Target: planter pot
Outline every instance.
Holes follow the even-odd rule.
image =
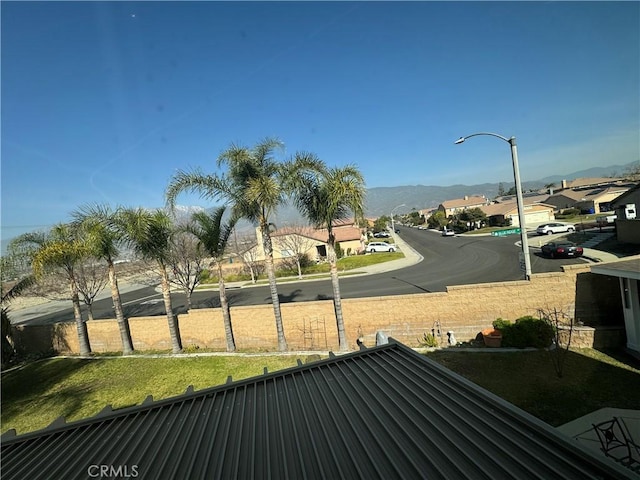
[[[496,348],[501,347],[502,335],[500,331],[492,328],[488,329],[482,331],[483,341],[484,339],[485,346],[492,348]]]

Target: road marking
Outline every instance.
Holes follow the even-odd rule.
[[[155,295],[151,295],[144,297],[131,301],[122,303],[122,305],[135,304],[139,303],[144,304],[148,302],[141,302],[141,300],[150,299],[151,299],[160,295],[162,294],[153,294]],[[158,301],[162,301],[162,299],[158,299]]]

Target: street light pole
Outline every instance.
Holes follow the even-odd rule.
[[[407,205],[403,204],[402,204],[395,207],[391,210],[392,234],[393,235],[395,235],[394,218],[393,219],[394,212],[396,209]]]
[[[484,135],[496,137],[510,144],[514,176],[518,214],[520,226],[521,244],[525,270],[525,280],[531,280],[531,266],[527,235],[526,230],[523,196],[520,177],[517,150],[516,139],[514,136],[507,138],[497,134],[488,132],[480,132],[469,135],[465,137],[461,137],[453,143],[458,144],[462,144],[465,140],[474,136]]]

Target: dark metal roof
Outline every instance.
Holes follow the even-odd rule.
[[[91,418],[18,436],[2,435],[2,479],[89,479],[101,465],[112,478],[169,479],[229,479],[252,478],[294,479],[382,478],[387,479],[521,478],[542,479],[634,478],[631,472],[605,458],[581,450],[576,443],[548,425],[399,343],[392,343],[208,389],[116,411],[107,410]]]
[[[591,268],[592,273],[613,276],[617,277],[632,278],[640,280],[640,256],[635,256],[625,260],[617,261],[594,265]]]

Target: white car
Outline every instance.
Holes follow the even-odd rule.
[[[539,235],[548,235],[556,233],[562,233],[566,232],[570,233],[575,231],[575,225],[570,224],[556,223],[548,223],[537,226],[536,233]]]
[[[388,244],[387,242],[371,242],[366,246],[365,251],[369,253],[380,252],[394,252],[396,249],[395,245]]]
[[[454,230],[448,229],[444,229],[441,234],[443,236],[455,236],[455,234]]]

